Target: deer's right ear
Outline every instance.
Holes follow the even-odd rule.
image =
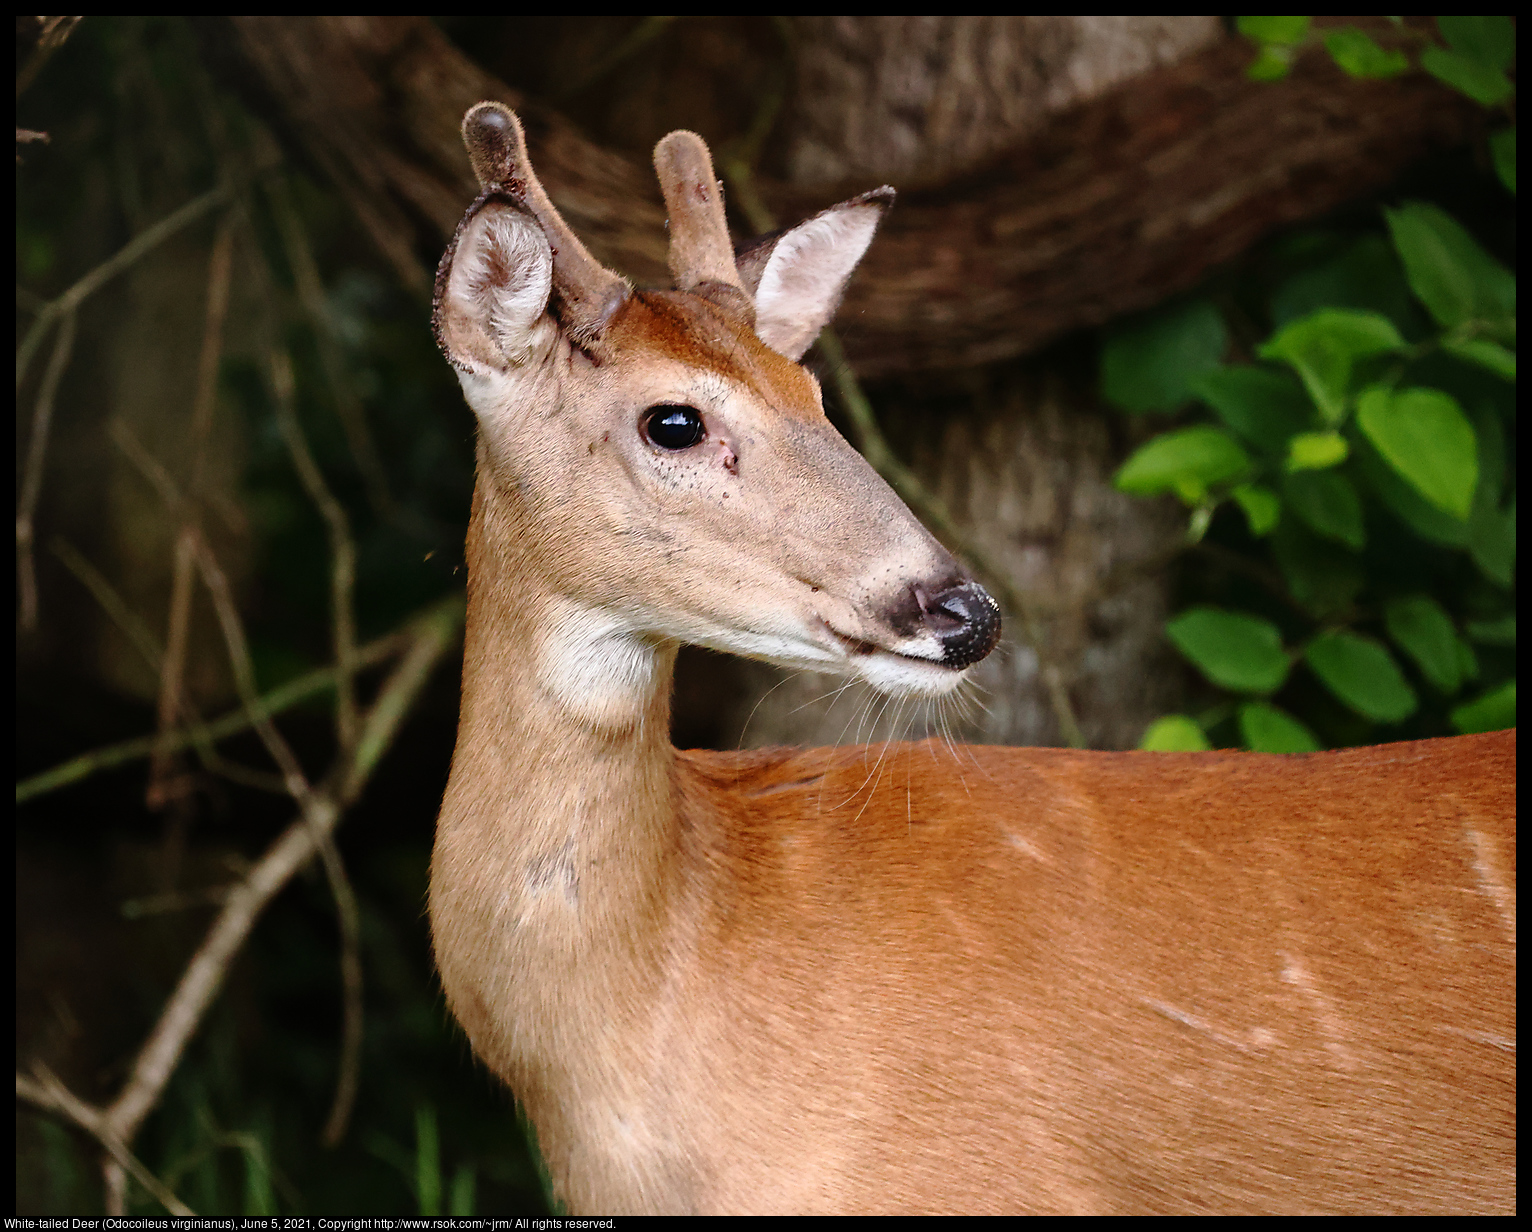
[[[487,375],[488,371],[504,371],[524,365],[552,341],[557,329],[547,312],[553,274],[553,253],[538,220],[508,201],[487,195],[462,223],[437,272],[433,321],[437,341],[447,359],[459,372]]]
[[[744,289],[754,299],[757,334],[767,345],[792,360],[799,360],[834,315],[854,268],[865,253],[884,214],[895,198],[894,190],[886,186],[833,206],[791,229],[759,239],[737,254],[736,263]]]

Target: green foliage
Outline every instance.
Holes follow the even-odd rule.
[[[1502,730],[1515,725],[1516,701],[1516,682],[1511,680],[1476,699],[1453,709],[1450,716],[1452,724],[1460,733],[1471,733]]]
[[[1414,712],[1419,702],[1392,655],[1376,640],[1352,632],[1336,631],[1321,634],[1310,643],[1305,653],[1306,663],[1338,699],[1362,715],[1379,722],[1398,722]]]
[[[1332,469],[1322,470],[1302,470],[1284,476],[1283,497],[1290,508],[1308,527],[1321,536],[1340,542],[1357,551],[1363,548],[1365,540],[1361,500],[1354,485],[1346,476]]]
[[[1120,490],[1144,497],[1173,493],[1192,509],[1187,542],[1209,536],[1246,563],[1221,582],[1197,581],[1198,601],[1166,623],[1168,639],[1223,698],[1201,716],[1169,715],[1146,731],[1141,748],[1194,749],[1216,742],[1271,752],[1303,752],[1332,744],[1514,726],[1516,285],[1513,273],[1440,205],[1411,200],[1383,210],[1375,229],[1358,236],[1287,241],[1275,278],[1246,273],[1232,296],[1188,301],[1103,336],[1102,392],[1125,411],[1172,410],[1189,394],[1195,407],[1187,421],[1140,445],[1115,477]],[[1513,40],[1505,18],[1439,18],[1443,44],[1419,58],[1423,64],[1472,63],[1481,83],[1512,68]],[[1402,72],[1406,53],[1351,28],[1320,32],[1335,63],[1357,77]],[[1239,18],[1239,30],[1263,46],[1258,77],[1320,39],[1306,18]],[[1234,347],[1257,358],[1219,363],[1231,337],[1209,324],[1217,304],[1236,303],[1240,331],[1264,317],[1266,334]],[[1498,179],[1514,191],[1514,128],[1491,140]]]
[[[1235,691],[1270,694],[1282,686],[1288,674],[1290,662],[1283,648],[1280,631],[1268,621],[1249,615],[1206,607],[1189,610],[1167,623],[1167,633],[1174,644],[1214,683]]]
[[[1515,30],[1509,16],[1439,16],[1437,20],[1440,32],[1454,52],[1487,67],[1504,71],[1510,67],[1514,59],[1515,43]]]
[[[1221,420],[1250,443],[1268,452],[1280,452],[1288,441],[1307,424],[1312,408],[1302,388],[1288,373],[1246,365],[1232,366],[1211,369],[1193,382],[1193,392],[1219,415]]]
[[[1251,79],[1268,81],[1283,78],[1290,69],[1297,49],[1309,32],[1312,18],[1305,16],[1238,16],[1236,22],[1239,32],[1259,44],[1261,53],[1247,71]]]
[[[1319,432],[1305,432],[1295,433],[1289,438],[1285,468],[1290,473],[1294,472],[1327,469],[1338,465],[1346,460],[1350,453],[1350,446],[1342,434],[1333,429]]]
[[[1382,386],[1367,389],[1358,401],[1357,420],[1359,428],[1378,451],[1428,502],[1451,516],[1467,519],[1478,479],[1477,443],[1472,426],[1453,397],[1435,389],[1415,388],[1394,392]]]
[[[1390,639],[1410,656],[1420,668],[1422,673],[1440,692],[1450,695],[1458,691],[1463,675],[1459,641],[1451,619],[1437,601],[1427,595],[1399,596],[1384,605],[1384,623]]]
[[[1508,100],[1515,88],[1503,71],[1465,55],[1433,45],[1421,53],[1421,67],[1433,76],[1483,105],[1492,106]]]
[[[1257,55],[1246,71],[1253,80],[1272,81],[1285,77],[1306,45],[1319,40],[1335,64],[1355,78],[1391,78],[1410,71],[1411,63],[1405,47],[1414,41],[1399,17],[1392,18],[1394,39],[1407,45],[1385,48],[1366,32],[1352,26],[1313,30],[1311,17],[1268,17],[1240,16],[1235,19],[1237,30],[1257,46]],[[1443,44],[1430,41],[1418,53],[1419,69],[1485,107],[1510,109],[1516,89],[1509,73],[1515,59],[1515,28],[1509,16],[1442,16],[1435,19]],[[1515,195],[1515,126],[1494,133],[1488,139],[1498,178]]]
[[[1169,715],[1156,720],[1146,731],[1139,745],[1141,750],[1165,752],[1207,751],[1211,748],[1203,729],[1191,718],[1180,715]]]
[[[1289,324],[1258,350],[1261,358],[1285,361],[1294,369],[1327,424],[1337,425],[1344,417],[1356,362],[1374,355],[1403,350],[1405,343],[1392,322],[1380,314],[1339,309],[1320,309]]]
[[[1129,412],[1172,411],[1187,403],[1197,376],[1220,365],[1229,339],[1223,318],[1212,305],[1200,300],[1151,313],[1115,327],[1108,357],[1103,363],[1102,384],[1107,396],[1116,405]]]
[[[1118,489],[1138,495],[1153,495],[1174,491],[1189,505],[1197,505],[1205,500],[1210,487],[1244,474],[1250,467],[1249,455],[1231,436],[1216,427],[1198,425],[1156,437],[1130,457],[1114,478]]]
[[[1515,195],[1516,191],[1516,126],[1509,127],[1490,135],[1489,144],[1497,174],[1508,191]]]
[[[1240,731],[1246,747],[1254,751],[1272,753],[1300,753],[1318,751],[1321,747],[1318,739],[1306,725],[1284,710],[1265,702],[1243,703],[1238,712]]]
[[[1253,40],[1288,45],[1300,44],[1308,33],[1313,19],[1307,16],[1238,16],[1235,22],[1240,33]]]
[[[1409,70],[1409,62],[1403,51],[1383,49],[1366,33],[1354,27],[1345,27],[1327,31],[1323,37],[1324,46],[1338,65],[1351,75],[1360,78],[1387,78],[1399,75]]]
[[[1279,522],[1281,504],[1280,499],[1270,488],[1255,484],[1242,484],[1232,491],[1231,496],[1245,513],[1252,537],[1259,538],[1269,534]]]
[[[1416,203],[1383,212],[1412,289],[1443,329],[1463,329],[1513,337],[1516,300],[1514,276],[1485,252],[1463,227],[1434,205]]]

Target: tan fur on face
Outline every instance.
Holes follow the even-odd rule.
[[[614,349],[626,355],[647,355],[714,373],[755,391],[765,405],[784,416],[815,423],[824,419],[820,392],[812,376],[800,365],[790,361],[760,341],[750,324],[699,296],[670,292],[647,292],[634,295],[613,320],[610,335]]]

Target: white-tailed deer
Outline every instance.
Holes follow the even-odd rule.
[[[468,538],[469,597],[460,730],[431,865],[430,914],[442,985],[475,1050],[525,1106],[561,1199],[578,1212],[1488,1212],[1514,1204],[1514,732],[1306,755],[1100,753],[913,744],[728,753],[676,751],[668,736],[672,666],[681,641],[860,679],[896,695],[934,697],[951,691],[999,637],[996,606],[826,421],[817,383],[797,362],[830,317],[892,194],[884,189],[844,203],[735,257],[707,149],[693,133],[671,133],[654,152],[669,215],[674,290],[639,292],[591,258],[535,179],[515,116],[487,102],[467,114],[463,134],[482,186],[438,272],[436,330],[479,423],[478,478]]]

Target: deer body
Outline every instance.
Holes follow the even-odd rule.
[[[465,119],[465,136],[484,187],[439,275],[438,333],[480,421],[479,475],[468,541],[469,606],[459,738],[433,855],[429,910],[443,988],[476,1051],[525,1106],[561,1197],[574,1212],[1028,1212],[1510,1210],[1514,1194],[1514,733],[1286,758],[1239,754],[1112,754],[915,744],[726,754],[676,751],[669,742],[669,691],[679,641],[853,675],[908,697],[948,692],[999,636],[993,604],[824,420],[815,383],[795,361],[827,319],[887,197],[853,200],[735,260],[701,141],[674,133],[655,154],[671,215],[676,291],[635,293],[590,260],[535,183],[514,116],[483,103]]]

